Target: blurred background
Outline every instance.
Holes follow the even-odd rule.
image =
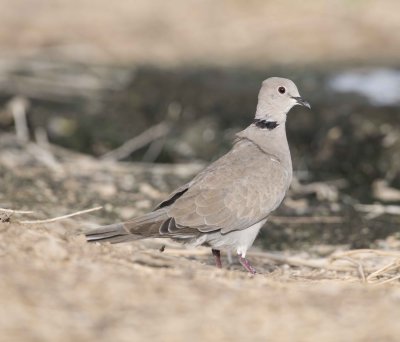
[[[301,183],[328,182],[328,187],[317,187],[308,198],[344,203],[400,202],[399,128],[400,78],[399,60],[400,50],[400,5],[398,1],[245,1],[119,1],[89,1],[3,0],[0,16],[0,125],[3,132],[16,132],[19,139],[51,143],[104,159],[164,163],[210,162],[227,151],[236,133],[250,123],[253,117],[259,88],[263,79],[272,76],[287,77],[294,80],[303,96],[312,104],[311,112],[296,108],[289,114],[288,133],[297,178]],[[378,235],[382,236],[396,230],[397,220],[390,230],[391,216],[382,225]],[[365,225],[360,217],[353,227],[358,234]],[[360,243],[364,246],[377,236],[373,233]],[[328,237],[343,242],[348,236]],[[123,150],[114,150],[128,141]],[[351,208],[349,215],[354,218]]]

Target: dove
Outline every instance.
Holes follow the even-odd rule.
[[[87,242],[103,242],[118,243],[147,238],[169,238],[194,247],[201,245],[211,247],[217,267],[221,268],[221,250],[236,253],[242,266],[251,274],[257,273],[246,257],[247,251],[253,244],[260,230],[270,215],[282,202],[292,181],[292,161],[287,139],[285,126],[287,115],[292,107],[298,105],[312,108],[301,96],[295,84],[290,79],[272,77],[263,81],[259,94],[254,120],[247,128],[237,134],[231,150],[203,170],[190,181],[173,192],[151,212],[125,222],[108,225],[86,232]]]

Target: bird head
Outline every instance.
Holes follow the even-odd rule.
[[[259,94],[255,119],[281,123],[286,121],[286,116],[290,109],[295,106],[298,105],[310,108],[310,104],[301,97],[297,88],[293,81],[284,78],[272,77],[263,81]]]

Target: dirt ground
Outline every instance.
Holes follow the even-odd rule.
[[[344,279],[330,279],[321,272],[308,272],[297,280],[291,276],[297,270],[277,267],[271,272],[266,271],[256,263],[261,273],[251,278],[240,270],[217,270],[211,265],[211,259],[164,255],[153,249],[147,249],[141,242],[125,246],[97,246],[85,244],[81,239],[66,241],[63,236],[68,225],[27,226],[3,224],[1,228],[0,293],[2,303],[0,329],[3,341],[149,341],[280,341],[397,341],[400,331],[399,321],[400,287],[396,285],[371,286]]]
[[[22,146],[11,136],[2,136],[0,162],[2,205],[22,210],[34,210],[33,214],[3,214],[3,221],[0,225],[0,329],[2,341],[140,341],[144,340],[165,341],[329,341],[397,341],[400,333],[399,317],[400,287],[397,279],[400,256],[396,248],[350,252],[339,246],[320,246],[320,255],[308,250],[267,253],[254,248],[249,255],[259,273],[253,277],[244,272],[235,259],[231,267],[224,256],[224,270],[215,269],[209,249],[187,250],[169,241],[163,254],[158,250],[163,242],[153,240],[141,241],[123,245],[88,245],[78,232],[115,217],[133,216],[147,210],[165,194],[162,189],[172,186],[168,181],[172,174],[175,182],[190,177],[202,166],[196,165],[155,165],[103,162],[58,148],[40,154],[32,145]],[[103,204],[103,210],[49,223],[21,223],[21,221],[50,218]],[[386,246],[398,247],[398,240],[391,239]]]

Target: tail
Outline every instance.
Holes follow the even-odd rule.
[[[142,236],[132,234],[126,230],[123,223],[114,224],[103,226],[85,233],[86,238],[88,242],[103,242],[118,243],[125,242],[138,239],[143,238]]]
[[[86,238],[88,242],[103,242],[118,243],[147,238],[152,237],[167,237],[165,236],[160,236],[159,228],[163,221],[169,218],[165,215],[165,210],[160,209],[128,222],[112,224],[111,225],[103,226],[85,233]]]

